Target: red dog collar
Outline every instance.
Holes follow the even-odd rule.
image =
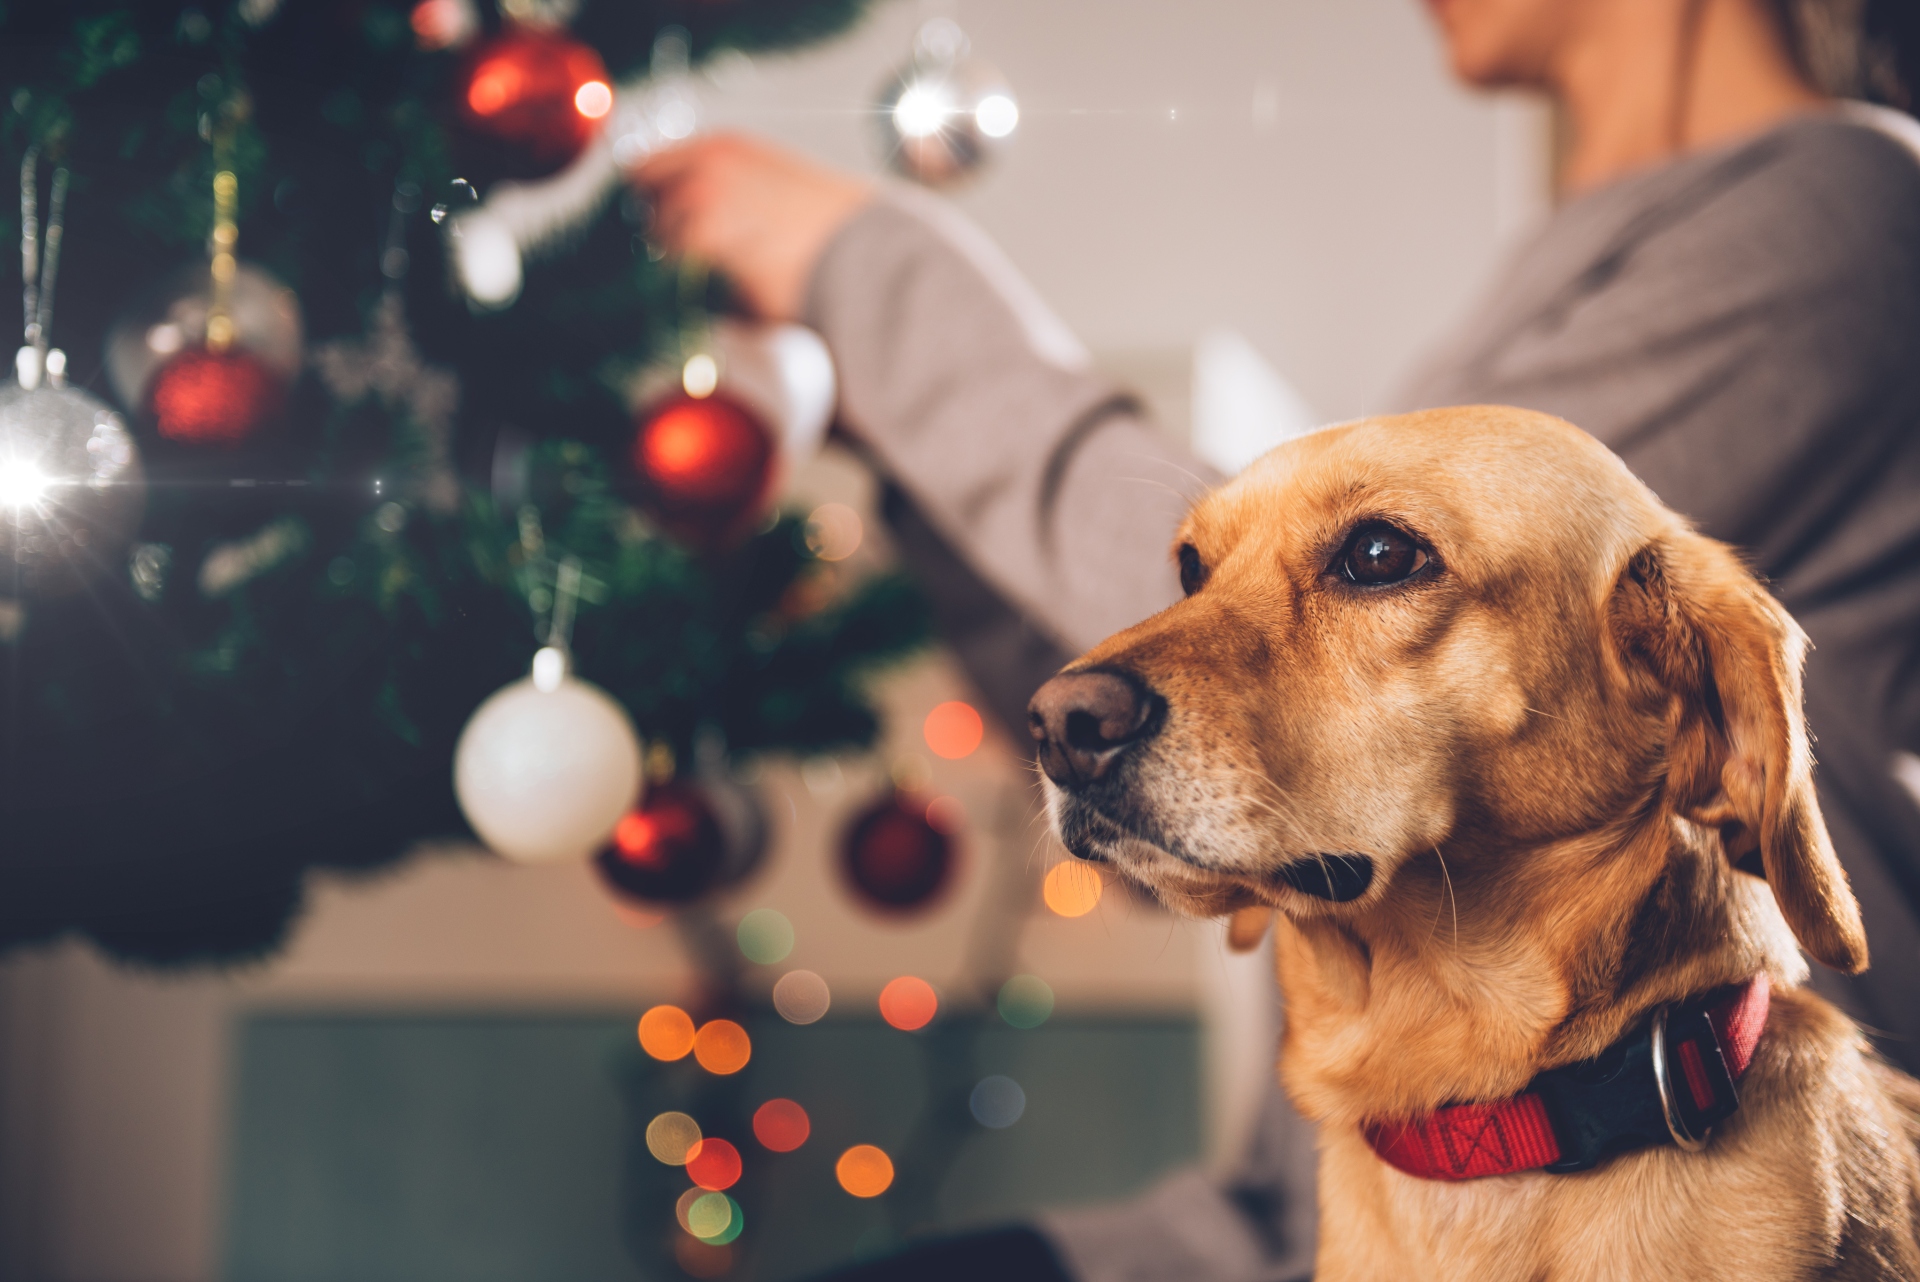
[[[1384,1161],[1407,1174],[1429,1179],[1460,1180],[1539,1169],[1561,1174],[1590,1169],[1611,1154],[1671,1142],[1691,1150],[1704,1146],[1710,1128],[1739,1108],[1736,1083],[1747,1069],[1767,1019],[1771,986],[1764,972],[1739,986],[1658,1011],[1644,1027],[1590,1060],[1543,1072],[1520,1095],[1496,1102],[1452,1105],[1409,1121],[1367,1123],[1363,1129],[1369,1144]]]

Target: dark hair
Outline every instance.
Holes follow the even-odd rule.
[[[1920,5],[1913,0],[1768,0],[1799,69],[1816,88],[1834,97],[1860,98],[1913,112],[1920,94]]]

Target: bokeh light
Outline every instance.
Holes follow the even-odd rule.
[[[708,1071],[717,1075],[730,1075],[745,1067],[751,1056],[751,1044],[746,1030],[739,1024],[729,1020],[711,1020],[700,1028],[694,1039],[694,1055],[699,1064]]]
[[[1030,974],[1021,974],[1008,979],[998,993],[997,1006],[1004,1021],[1015,1028],[1028,1029],[1038,1027],[1051,1015],[1054,1005],[1054,995],[1050,987],[1038,977]]]
[[[1046,873],[1043,884],[1043,899],[1047,907],[1057,915],[1068,918],[1081,917],[1092,911],[1099,903],[1105,883],[1095,867],[1085,862],[1073,861],[1058,863]]]
[[[696,1036],[694,1022],[684,1010],[672,1005],[659,1005],[648,1010],[639,1021],[638,1036],[641,1048],[654,1059],[671,1062],[681,1059],[694,1049]]]
[[[900,976],[888,982],[879,994],[878,1005],[883,1019],[894,1028],[904,1031],[915,1031],[927,1025],[937,1013],[938,999],[934,989],[925,981],[913,976]]]
[[[969,1097],[970,1110],[977,1121],[990,1129],[1003,1129],[1012,1125],[1024,1114],[1026,1099],[1023,1089],[1012,1079],[1003,1075],[990,1075],[978,1082]]]
[[[1011,134],[1017,126],[1019,118],[1018,106],[1008,94],[994,92],[981,99],[974,111],[976,123],[981,133],[990,138],[1003,138]]]
[[[816,1022],[828,1012],[831,999],[830,990],[825,980],[814,971],[796,970],[787,973],[774,985],[772,996],[776,1011],[790,1023],[804,1025]]]
[[[862,1144],[848,1149],[839,1158],[835,1170],[837,1179],[844,1190],[855,1197],[866,1198],[875,1197],[886,1191],[893,1181],[894,1169],[889,1156],[877,1146]]]
[[[773,909],[763,908],[750,911],[741,919],[736,932],[738,944],[743,955],[756,964],[769,965],[783,961],[791,952],[795,942],[794,928],[787,917]]]
[[[942,758],[957,760],[968,756],[979,747],[984,735],[984,724],[979,712],[966,702],[954,700],[938,704],[928,715],[923,726],[923,733],[929,749]]]
[[[693,1203],[707,1195],[707,1191],[695,1186],[684,1191],[677,1200],[675,1206],[675,1217],[681,1228],[689,1233],[693,1232],[690,1220],[690,1213]]]
[[[742,1160],[737,1148],[727,1140],[709,1137],[702,1140],[688,1153],[685,1164],[688,1177],[701,1188],[716,1191],[727,1189],[737,1182],[742,1172]]]
[[[703,399],[712,395],[717,388],[719,380],[718,364],[714,357],[706,353],[696,353],[685,361],[682,372],[682,385],[687,395],[696,399]]]
[[[792,1099],[776,1098],[763,1103],[753,1116],[752,1124],[755,1136],[764,1147],[775,1152],[790,1152],[802,1146],[810,1135],[810,1120],[805,1110]]]
[[[827,503],[811,511],[804,528],[804,536],[807,547],[819,559],[832,562],[846,559],[859,548],[863,537],[863,524],[857,512],[845,504]]]
[[[599,80],[590,80],[580,86],[574,96],[574,108],[584,117],[597,120],[607,115],[612,108],[614,101],[613,93],[609,85]],[[987,105],[984,101],[979,110],[984,111]],[[982,114],[983,127],[985,118]]]
[[[728,1194],[716,1194],[727,1201],[729,1215],[728,1222],[721,1231],[705,1240],[714,1245],[723,1247],[731,1243],[740,1236],[744,1228],[744,1216],[739,1203]]]
[[[674,1258],[679,1267],[691,1277],[704,1279],[722,1277],[731,1270],[734,1260],[733,1249],[726,1245],[710,1245],[691,1235],[679,1235],[674,1240]]]
[[[926,806],[925,815],[928,824],[936,831],[949,836],[957,835],[965,825],[966,813],[964,805],[955,797],[947,795],[933,797]]]
[[[663,1164],[678,1166],[686,1163],[691,1152],[703,1142],[699,1125],[687,1114],[679,1112],[665,1112],[652,1119],[646,1130],[645,1137],[649,1152]]]

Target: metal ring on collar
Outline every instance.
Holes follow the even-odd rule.
[[[1687,1129],[1674,1102],[1673,1087],[1670,1076],[1671,1060],[1668,1053],[1667,1036],[1668,1007],[1656,1009],[1653,1019],[1650,1039],[1653,1075],[1666,1126],[1674,1142],[1684,1151],[1697,1152],[1705,1148],[1711,1133],[1711,1127],[1697,1136]]]

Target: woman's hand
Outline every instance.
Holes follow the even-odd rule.
[[[743,135],[713,134],[655,154],[634,169],[629,176],[653,202],[656,216],[650,239],[670,252],[704,259],[726,275],[760,316],[775,320],[797,319],[815,263],[836,231],[873,197],[872,186]]]

